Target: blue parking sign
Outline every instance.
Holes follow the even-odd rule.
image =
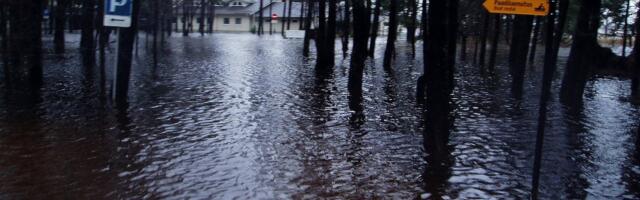
[[[104,23],[103,21],[104,26],[116,27],[120,27],[124,28],[131,27],[132,17],[132,4],[133,0],[105,0],[105,4],[104,11],[105,14],[104,19]]]

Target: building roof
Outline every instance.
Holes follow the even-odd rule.
[[[254,3],[244,7],[238,6],[217,6],[215,11],[217,16],[218,15],[250,15],[256,12],[258,12],[259,8],[259,4],[258,3]]]
[[[282,12],[286,3],[287,5],[287,15],[289,18],[288,12],[289,8],[288,7],[288,2],[275,2],[271,4],[264,7],[262,14],[263,17],[269,17],[269,18],[274,14],[279,15],[277,16],[282,17],[286,15]],[[291,17],[292,17],[296,18],[301,16],[301,12],[300,12],[302,4],[301,2],[292,2],[292,4]],[[256,9],[260,6],[258,4],[255,11],[252,15],[259,16],[260,12],[259,9]],[[272,12],[273,13],[269,13],[269,6],[271,6]]]

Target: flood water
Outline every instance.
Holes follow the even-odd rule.
[[[423,146],[421,107],[415,100],[415,83],[422,70],[421,47],[414,61],[404,41],[398,41],[398,55],[393,72],[382,70],[383,38],[379,42],[378,56],[368,63],[365,73],[364,123],[355,122],[349,109],[347,93],[348,60],[338,55],[333,73],[323,76],[314,70],[314,60],[302,57],[302,40],[283,40],[278,36],[258,36],[247,34],[218,34],[202,37],[194,33],[189,39],[173,35],[163,47],[156,65],[146,49],[145,37],[141,35],[139,51],[134,63],[128,109],[117,109],[102,97],[98,67],[85,70],[77,53],[78,35],[68,35],[67,50],[63,58],[50,54],[45,55],[45,82],[40,99],[31,106],[21,106],[0,92],[0,199],[320,199],[409,199],[420,198],[447,199],[527,199],[530,193],[541,74],[541,66],[532,66],[527,72],[525,95],[517,99],[510,91],[511,82],[504,64],[500,65],[496,76],[482,75],[476,66],[460,61],[456,75],[455,103],[456,119],[451,139],[450,163],[444,165],[431,163]],[[640,199],[640,147],[635,146],[635,131],[640,125],[640,108],[627,102],[629,80],[601,76],[588,82],[583,109],[566,109],[556,99],[562,74],[560,69],[556,76],[542,161],[541,194],[545,199]],[[107,82],[112,78],[113,55],[111,51],[107,65]],[[560,59],[565,62],[567,53],[565,49]],[[52,45],[49,37],[44,46]]]

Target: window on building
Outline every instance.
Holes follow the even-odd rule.
[[[224,24],[230,24],[230,19],[228,18],[224,18]]]
[[[240,18],[235,18],[235,24],[242,24],[242,19]]]
[[[292,20],[292,23],[297,23],[299,21],[297,20]]]

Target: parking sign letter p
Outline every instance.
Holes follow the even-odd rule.
[[[118,6],[122,6],[126,4],[128,0],[109,0],[111,1],[109,10],[110,12],[114,12],[116,11],[116,7]]]

